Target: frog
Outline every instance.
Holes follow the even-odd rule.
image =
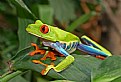
[[[31,61],[37,64],[41,64],[47,67],[41,72],[42,75],[46,75],[51,69],[53,69],[57,72],[60,72],[67,68],[69,65],[73,63],[75,59],[71,54],[72,53],[77,49],[81,51],[85,52],[92,56],[94,56],[101,59],[105,59],[107,57],[112,56],[111,52],[107,50],[107,49],[100,45],[96,42],[91,39],[85,35],[82,36],[81,39],[77,36],[71,33],[61,29],[57,27],[52,26],[44,23],[40,20],[36,20],[35,23],[31,24],[30,24],[26,27],[26,31],[31,34],[37,37],[42,39],[42,41],[43,39],[42,44],[45,46],[49,47],[53,49],[65,57],[65,59],[63,59],[60,63],[55,66],[54,64],[50,64],[50,65],[45,64],[39,60],[33,60]],[[35,44],[33,43],[32,42],[32,46],[35,46],[36,50],[31,53],[30,55],[33,56],[37,53],[40,52],[40,54],[46,54],[47,57],[48,52],[47,54],[45,50],[38,49],[40,48]],[[52,53],[51,51],[52,54],[48,55],[53,59],[51,60],[56,60],[53,54],[53,51]],[[46,58],[45,56],[44,58]]]

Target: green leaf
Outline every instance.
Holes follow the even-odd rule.
[[[26,32],[26,30],[25,30],[28,25],[29,24],[33,22],[33,20],[27,19],[18,18],[18,25],[19,29],[18,30],[19,44],[19,50],[20,50],[28,46],[30,46],[31,41],[32,42],[36,42],[37,38],[37,37],[31,35]]]
[[[67,23],[71,20],[75,19],[76,15],[75,17],[75,10],[74,1],[72,0],[49,0],[50,4],[54,10],[55,16],[57,19],[58,20],[62,22],[60,23]]]
[[[35,19],[36,17],[34,15],[24,3],[22,0],[10,0],[11,3],[15,5],[17,13],[18,17],[19,15],[18,20],[18,29],[19,27],[18,31],[19,43],[19,50],[20,50],[30,45],[31,42],[36,42],[37,38],[34,37],[27,33],[25,30],[28,25],[29,24],[35,22],[31,19]]]
[[[57,80],[53,81],[49,81],[52,82],[75,82],[75,81],[63,80]]]
[[[23,73],[21,72],[23,71],[17,71],[15,72],[14,72],[10,74],[4,75],[0,77],[0,82],[7,82],[13,78]]]
[[[7,82],[30,82],[24,79],[24,78],[20,76],[15,76],[17,77],[13,78],[9,81]]]
[[[121,77],[118,78],[110,82],[120,82],[121,81]]]
[[[76,81],[87,82],[91,80],[91,71],[92,69],[96,69],[98,66],[102,61],[93,57],[89,56],[91,57],[87,57],[80,55],[72,55],[75,57],[75,61],[66,69],[63,71],[59,73],[55,72],[52,68],[47,75],[48,76],[49,76],[55,79],[63,79],[72,81]],[[28,53],[24,52],[23,53],[24,49],[21,54],[21,52],[18,53],[18,55],[19,55],[17,59],[15,61],[13,67],[14,70],[22,69],[22,70],[24,69],[33,70],[40,73],[45,67],[41,65],[32,63],[32,60],[35,59],[40,60],[40,58],[44,55],[36,55],[32,57],[29,56]],[[58,60],[54,61],[55,65],[56,65],[66,57],[57,57],[57,59]],[[50,61],[52,60],[48,59],[41,62],[43,62],[49,64],[52,62]],[[26,49],[25,50],[25,51],[29,51],[30,49],[28,48]]]
[[[121,77],[121,56],[113,56],[111,57],[110,57],[103,61],[99,67],[95,70],[93,71],[92,76],[92,81],[95,82],[110,82],[120,77]]]
[[[15,8],[16,6],[17,13],[19,17],[23,18],[36,19],[35,15],[32,13],[22,0],[7,0],[10,2],[13,4],[14,4]]]
[[[42,22],[49,24],[53,24],[53,11],[52,7],[51,7],[48,5],[38,5],[39,16],[39,20],[40,18]]]
[[[92,12],[85,14],[81,16],[72,23],[66,28],[66,30],[72,32],[76,27],[77,29],[77,25],[78,26],[85,23],[86,22],[93,16],[96,15],[95,12]]]
[[[27,47],[26,47],[18,51],[9,61],[14,60],[14,62],[16,58],[17,59],[21,58],[22,55],[24,58],[25,54],[28,54],[26,53],[30,52],[34,49],[30,46],[29,46]]]

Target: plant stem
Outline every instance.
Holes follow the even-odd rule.
[[[0,79],[0,82],[7,82],[14,77],[15,77],[21,74],[23,72],[21,71],[17,71],[15,72],[14,72],[10,74],[3,77],[3,75]]]

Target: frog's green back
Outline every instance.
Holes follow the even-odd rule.
[[[60,41],[68,42],[73,41],[80,41],[80,40],[77,36],[73,34],[60,29],[57,27],[50,26],[50,35],[53,35],[54,32],[55,38],[57,41]]]

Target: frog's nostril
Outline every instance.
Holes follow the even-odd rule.
[[[29,26],[29,28],[32,28],[32,26]]]

